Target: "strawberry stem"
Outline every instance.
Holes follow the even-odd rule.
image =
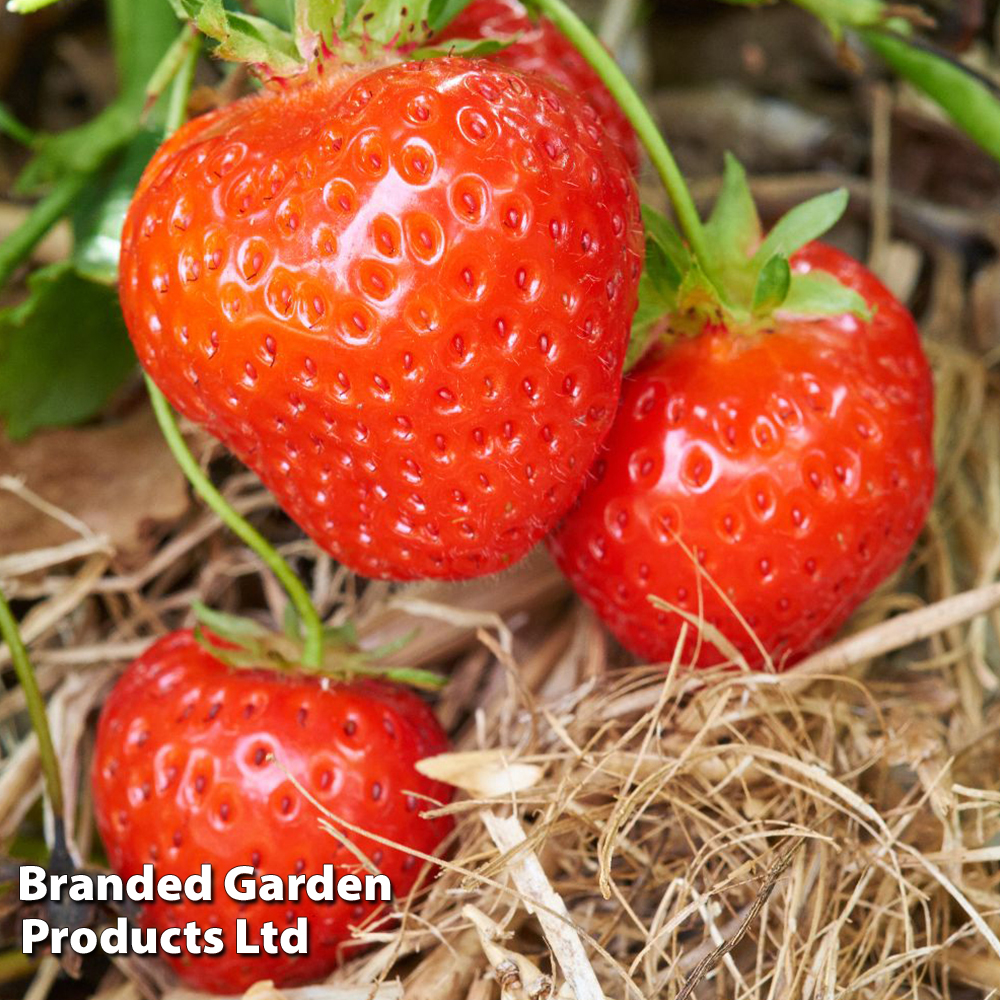
[[[304,633],[303,666],[317,668],[322,664],[324,631],[321,619],[304,585],[282,557],[266,539],[233,509],[204,473],[184,441],[171,408],[162,393],[147,375],[146,381],[151,402],[162,433],[175,459],[195,491],[232,531],[261,558],[282,585],[300,618]]]
[[[550,19],[595,70],[635,129],[663,183],[690,248],[706,276],[718,287],[703,224],[686,182],[669,147],[643,102],[613,58],[580,18],[561,0],[529,0],[530,4]]]
[[[160,390],[147,374],[145,378],[152,406],[163,436],[175,459],[195,491],[232,531],[261,558],[282,585],[300,618],[304,634],[303,665],[316,669],[321,665],[323,657],[324,627],[321,619],[304,585],[283,558],[265,538],[234,510],[201,469],[181,435],[174,413]],[[186,55],[179,67],[170,91],[166,127],[168,134],[179,128],[186,118],[186,108],[200,46],[195,44]]]
[[[38,742],[39,753],[46,789],[54,817],[59,821],[63,813],[63,795],[59,766],[49,727],[44,700],[38,685],[34,669],[20,634],[17,622],[4,595],[0,591],[0,632],[9,649],[13,666],[24,695],[30,720]]]

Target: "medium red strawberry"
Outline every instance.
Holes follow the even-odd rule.
[[[547,76],[587,101],[596,111],[608,135],[625,156],[634,172],[639,168],[638,142],[632,125],[594,70],[560,31],[545,17],[531,18],[519,0],[473,0],[433,42],[440,45],[451,39],[508,39],[516,36],[516,41],[485,58],[523,73],[536,73]]]
[[[161,639],[127,669],[108,698],[100,718],[92,773],[95,816],[113,870],[126,877],[153,863],[157,878],[170,872],[184,878],[210,863],[216,878],[212,903],[146,904],[143,924],[161,930],[193,921],[200,927],[219,926],[227,946],[222,955],[164,956],[187,983],[215,992],[238,993],[262,978],[285,984],[317,979],[335,968],[351,930],[371,913],[377,904],[236,902],[224,892],[223,875],[236,865],[251,865],[262,875],[321,874],[324,863],[334,864],[336,875],[364,874],[354,853],[319,826],[321,815],[307,795],[338,818],[424,853],[433,853],[452,826],[451,818],[423,819],[420,812],[451,798],[451,789],[416,772],[416,761],[447,750],[447,740],[429,707],[408,688],[368,678],[346,682],[226,666],[185,630]],[[281,928],[307,918],[310,944],[308,956],[237,955],[236,919],[248,920],[251,942],[260,943],[260,926],[272,920]],[[391,882],[396,899],[405,898],[424,866],[416,858],[345,830],[345,835]]]
[[[860,293],[873,310],[873,319],[780,317],[768,331],[745,334],[717,325],[695,337],[655,347],[626,380],[620,412],[596,471],[596,479],[550,543],[558,562],[575,587],[627,647],[652,661],[671,658],[686,614],[718,628],[754,667],[763,663],[762,646],[778,665],[787,665],[831,636],[869,592],[901,563],[916,538],[931,504],[934,480],[931,378],[912,318],[870,272],[840,252],[815,243],[792,257],[795,272],[826,271]],[[710,643],[702,640],[695,659],[704,666],[727,659]],[[654,607],[648,596],[655,595],[678,610]]]
[[[626,647],[652,662],[671,659],[685,622],[705,622],[724,637],[716,646],[710,630],[690,629],[683,660],[705,666],[729,661],[733,648],[753,667],[790,665],[834,634],[877,584],[899,567],[920,531],[932,501],[935,473],[932,446],[933,404],[931,375],[912,316],[867,269],[838,250],[814,242],[787,258],[786,253],[833,225],[847,202],[843,191],[823,196],[789,213],[763,242],[741,168],[730,159],[722,197],[705,230],[713,252],[711,281],[662,220],[650,212],[650,264],[637,331],[661,336],[626,379],[621,406],[589,487],[548,544],[568,579]]]
[[[496,571],[516,561],[550,530],[576,497],[614,415],[642,260],[642,231],[634,183],[623,157],[604,136],[592,108],[569,93],[482,61],[439,59],[299,78],[192,121],[165,143],[146,170],[123,228],[120,287],[124,315],[142,365],[175,407],[218,437],[259,475],[289,514],[329,553],[361,574],[382,578],[465,578]]]

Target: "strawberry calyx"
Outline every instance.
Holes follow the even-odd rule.
[[[197,602],[193,606],[198,621],[194,629],[194,638],[207,652],[235,670],[271,670],[283,673],[325,677],[345,684],[362,677],[382,679],[429,691],[440,690],[447,682],[444,676],[417,668],[385,664],[385,660],[405,647],[413,637],[413,632],[398,640],[369,650],[360,648],[354,623],[324,628],[322,652],[318,664],[304,662],[301,624],[293,607],[288,605],[282,633],[273,632],[258,622],[248,618],[217,611]]]
[[[830,230],[842,217],[849,198],[844,188],[815,197],[789,210],[765,235],[742,165],[727,153],[721,190],[704,228],[706,249],[697,257],[671,222],[652,208],[642,209],[646,233],[646,260],[626,366],[634,365],[653,341],[661,337],[695,336],[712,327],[753,334],[767,332],[783,314],[802,318],[851,314],[866,320],[872,315],[863,297],[826,272],[796,273],[789,262],[793,253]]]
[[[292,79],[330,63],[345,66],[404,58],[414,60],[448,55],[481,56],[500,50],[517,38],[451,39],[442,47],[431,41],[471,0],[294,0],[294,11],[286,23],[230,9],[220,0],[170,0],[177,14],[215,42],[214,55],[230,61],[246,63],[264,79]]]

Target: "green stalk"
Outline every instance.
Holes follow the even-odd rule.
[[[306,666],[316,668],[321,667],[324,633],[322,621],[305,587],[283,558],[265,538],[234,510],[201,469],[184,441],[171,408],[160,390],[147,374],[146,382],[151,403],[162,433],[175,459],[195,491],[232,531],[261,558],[282,585],[300,618],[305,637],[302,663]],[[172,134],[183,123],[199,47],[195,45],[184,59],[173,82],[168,102],[167,131]]]
[[[186,119],[186,108],[192,85],[195,70],[201,46],[199,35],[185,37],[184,32],[174,44],[167,56],[175,56],[174,48],[186,46],[179,63],[173,63],[177,68],[168,99],[165,127],[168,135],[179,129]]]
[[[81,172],[70,174],[58,182],[51,192],[35,205],[25,220],[0,245],[0,288],[6,283],[21,262],[25,259],[48,232],[67,212],[90,179],[90,174]]]
[[[323,624],[305,587],[283,558],[264,537],[233,509],[200,468],[184,441],[171,408],[161,392],[147,374],[146,382],[153,409],[164,437],[175,459],[195,491],[232,531],[247,545],[257,553],[283,586],[298,614],[305,634],[303,661],[304,666],[319,668],[322,662]]]
[[[689,189],[670,149],[641,99],[615,61],[580,18],[561,0],[530,0],[531,4],[551,20],[595,70],[635,129],[663,183],[673,205],[678,221],[691,250],[697,259],[703,272],[716,284],[704,227]]]
[[[38,685],[33,667],[21,637],[17,622],[4,595],[0,591],[0,632],[10,651],[13,667],[25,697],[30,720],[38,742],[40,760],[49,801],[58,826],[63,813],[63,794],[58,762],[48,723],[44,700]]]

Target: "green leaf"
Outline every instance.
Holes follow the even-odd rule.
[[[25,302],[0,312],[0,416],[11,439],[24,438],[40,427],[73,425],[96,415],[134,367],[135,359],[124,325],[116,291],[80,277],[69,264],[60,264],[38,271],[29,279],[29,296]]]
[[[15,183],[15,190],[20,194],[35,193],[71,174],[89,173],[99,168],[113,152],[129,141],[136,131],[138,117],[137,112],[121,101],[108,105],[105,110],[85,124],[55,135],[38,135],[34,145],[36,155],[22,172]]]
[[[135,188],[147,163],[164,137],[161,132],[142,131],[134,138],[113,170],[101,180],[88,186],[74,207],[73,221],[75,249],[73,259],[79,273],[96,281],[111,283],[117,281],[121,233],[125,216]]]
[[[922,43],[911,41],[895,33],[866,30],[860,33],[865,43],[874,51],[898,74],[936,101],[961,129],[995,159],[1000,160],[1000,98],[994,85],[960,63],[934,51]]]
[[[839,189],[811,199],[787,212],[770,231],[758,249],[753,259],[755,267],[762,267],[775,256],[789,257],[795,251],[826,233],[839,221],[847,207],[849,197],[846,189]]]
[[[769,260],[760,271],[754,290],[751,309],[755,316],[765,315],[775,310],[787,299],[791,282],[791,268],[787,257],[776,255]]]
[[[872,313],[865,299],[856,291],[840,283],[831,273],[819,271],[813,271],[806,274],[793,274],[786,296],[780,307],[784,313],[806,316],[831,316],[852,314],[863,320],[871,320]]]
[[[19,194],[36,193],[72,173],[89,173],[99,168],[114,152],[128,143],[138,130],[140,116],[146,103],[146,85],[175,40],[178,32],[177,20],[167,0],[110,0],[109,12],[119,77],[119,97],[103,111],[85,124],[55,135],[38,135],[33,145],[36,155],[17,179],[16,189]]]

